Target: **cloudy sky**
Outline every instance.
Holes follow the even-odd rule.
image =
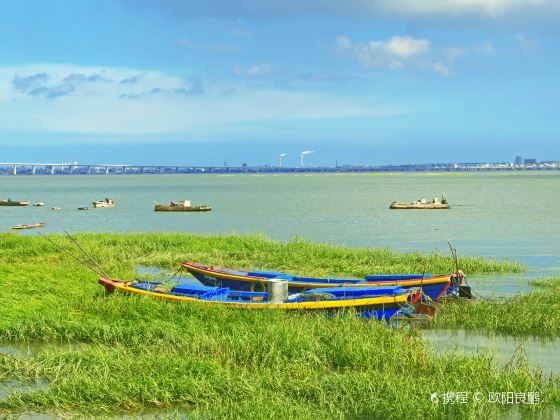
[[[369,164],[474,161],[512,161],[517,154],[542,160],[560,160],[560,2],[554,0],[183,0],[25,0],[3,4],[0,21],[0,141],[4,162],[33,160],[128,163],[240,165],[275,164],[280,153],[287,153],[284,162],[295,166],[302,150],[315,149],[308,164]]]

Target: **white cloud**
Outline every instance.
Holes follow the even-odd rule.
[[[553,0],[384,0],[378,2],[378,6],[383,10],[388,12],[406,15],[423,16],[449,16],[453,17],[466,16],[474,16],[485,17],[495,19],[505,17],[511,14],[518,13],[525,11],[533,12],[537,9],[543,12],[549,11],[550,12],[559,13],[560,9],[557,1]]]
[[[205,138],[221,134],[227,134],[239,127],[253,123],[291,121],[313,121],[327,119],[347,119],[363,117],[382,117],[399,114],[401,110],[388,106],[373,104],[371,99],[359,99],[349,96],[324,94],[315,92],[274,89],[249,89],[236,85],[235,81],[219,82],[204,87],[204,92],[199,94],[185,94],[190,89],[194,89],[196,84],[182,78],[158,72],[135,69],[85,67],[70,65],[46,65],[0,68],[0,131],[89,134],[94,135],[152,135],[177,133]],[[32,95],[22,87],[33,86],[37,83],[44,83],[43,87],[57,86],[72,73],[87,76],[102,74],[105,81],[76,84],[73,91],[61,96]],[[21,78],[40,74],[40,76],[22,82]],[[20,85],[13,85],[16,74],[20,76]],[[231,93],[227,95],[222,94],[229,89]]]
[[[449,76],[451,73],[449,66],[444,63],[440,61],[436,62],[431,62],[427,61],[429,62],[420,63],[420,66],[424,68],[432,70],[437,73],[443,76]]]
[[[324,15],[373,16],[394,15],[411,17],[446,18],[470,17],[493,20],[514,18],[529,21],[536,16],[547,17],[558,17],[560,13],[560,2],[556,0],[348,0],[344,1],[336,0],[248,0],[244,1],[226,0],[208,0],[202,2],[167,0],[143,0],[141,4],[150,8],[166,10],[175,16],[180,16],[188,19],[201,16],[238,18],[242,16],[261,17],[265,18],[282,16],[303,15]],[[124,0],[138,8],[139,0]]]
[[[462,49],[456,48],[447,49],[444,59],[434,61],[430,58],[431,48],[431,42],[426,39],[416,39],[410,36],[394,36],[385,41],[377,40],[360,43],[354,43],[347,37],[342,36],[337,38],[336,43],[339,49],[349,53],[364,67],[374,69],[386,69],[395,70],[402,69],[407,67],[433,71],[443,76],[447,76],[451,73],[449,65],[454,59],[462,53]]]
[[[429,52],[431,47],[430,41],[423,39],[415,39],[409,36],[394,36],[385,41],[371,41],[363,43],[354,44],[346,37],[339,37],[337,40],[337,45],[344,50],[349,50],[362,65],[369,68],[383,68],[398,69],[403,67],[409,62],[416,58]]]

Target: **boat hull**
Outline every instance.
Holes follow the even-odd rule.
[[[300,278],[287,275],[283,273],[253,272],[245,272],[228,269],[205,266],[197,263],[186,262],[181,265],[204,285],[215,287],[228,287],[234,290],[251,291],[264,291],[268,282],[272,279],[288,281],[288,290],[295,293],[317,288],[327,288],[335,286],[350,287],[376,286],[380,287],[399,286],[406,289],[421,288],[424,294],[432,300],[437,301],[448,292],[451,285],[451,275],[440,276],[412,278],[370,281],[355,279],[349,280],[314,278]]]
[[[31,204],[30,202],[24,201],[14,201],[4,200],[0,200],[0,206],[27,206]]]
[[[371,297],[330,300],[311,300],[277,303],[262,301],[205,300],[197,298],[156,291],[133,287],[134,282],[128,282],[115,279],[100,278],[98,282],[109,292],[117,291],[133,295],[144,296],[179,303],[197,303],[216,306],[222,306],[231,308],[256,310],[263,309],[277,309],[293,311],[318,311],[334,312],[339,310],[350,309],[355,311],[361,316],[367,318],[374,318],[382,320],[388,320],[408,302],[411,293],[405,293],[397,295],[383,295]]]
[[[13,230],[20,230],[36,228],[44,227],[47,224],[45,223],[35,223],[37,224],[19,225],[12,227]]]
[[[179,212],[202,212],[211,211],[212,209],[211,207],[203,205],[204,206],[189,206],[185,207],[181,206],[173,206],[157,204],[155,207],[155,211]]]
[[[390,209],[448,209],[450,208],[449,204],[437,203],[428,203],[424,204],[420,203],[401,203],[395,202],[390,205]]]

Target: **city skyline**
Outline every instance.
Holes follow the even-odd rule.
[[[72,161],[160,163],[219,165],[223,162],[274,165],[280,153],[287,153],[284,164],[297,167],[302,150],[318,151],[307,160],[314,165],[346,164],[367,165],[462,161],[500,161],[508,151],[543,161],[560,152],[560,104],[559,77],[560,6],[552,1],[453,0],[449,2],[419,1],[263,1],[258,3],[214,0],[201,4],[191,1],[109,0],[51,3],[30,0],[5,6],[0,21],[0,33],[7,42],[0,45],[0,137],[5,161]]]

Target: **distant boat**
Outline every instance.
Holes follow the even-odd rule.
[[[192,206],[190,200],[183,200],[178,203],[173,201],[168,205],[156,203],[155,207],[155,211],[168,211],[189,212],[203,212],[212,210],[211,206],[204,205],[196,206]]]
[[[57,211],[61,210],[61,208],[59,207],[52,207],[52,210]]]
[[[47,224],[44,222],[39,222],[41,223],[17,225],[12,227],[12,229],[17,230],[29,229],[36,228],[44,227]]]
[[[78,210],[89,210],[89,207],[78,207]]]
[[[29,201],[13,201],[9,198],[8,200],[0,200],[0,206],[27,206],[31,204]]]
[[[115,203],[114,199],[106,198],[104,200],[100,200],[92,203],[92,205],[96,208],[108,208],[115,207]]]
[[[450,207],[446,199],[442,195],[441,199],[435,197],[430,203],[426,199],[422,199],[415,201],[417,202],[410,203],[394,202],[390,204],[390,209],[449,209]]]
[[[38,203],[34,203],[33,206],[40,207],[44,206],[45,204],[42,202],[36,202]]]

